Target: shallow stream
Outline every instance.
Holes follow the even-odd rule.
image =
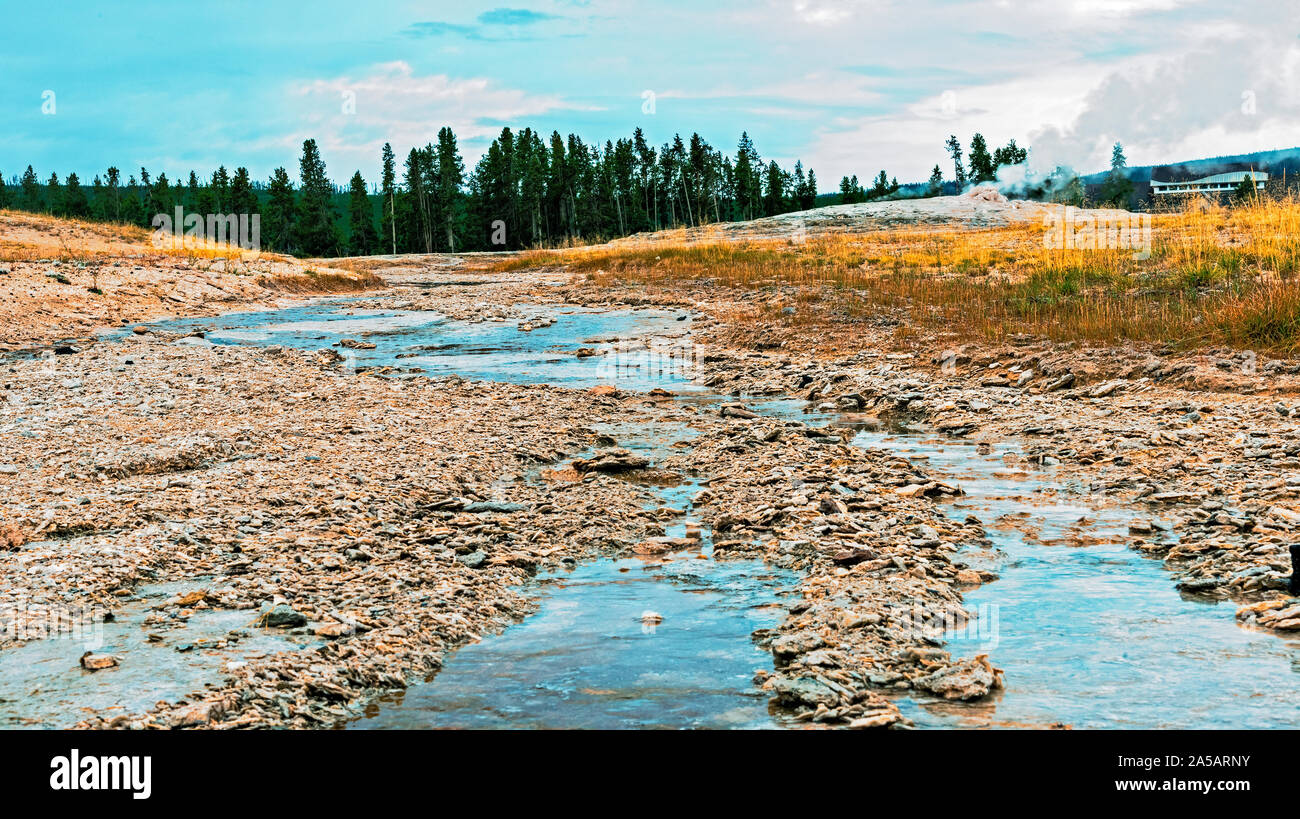
[[[1300,641],[1249,631],[1235,624],[1235,605],[1180,596],[1161,564],[1131,551],[1124,536],[1136,511],[1090,495],[1063,470],[1028,466],[1012,441],[984,455],[971,444],[918,431],[858,432],[853,442],[924,460],[937,477],[959,484],[967,494],[944,507],[950,516],[979,516],[990,533],[994,548],[958,557],[1001,578],[964,594],[979,627],[947,636],[955,657],[985,653],[1006,673],[1007,689],[990,700],[963,705],[898,694],[899,707],[920,727],[1049,726],[1128,728],[1300,727]],[[525,621],[457,651],[431,680],[374,704],[354,727],[780,727],[783,721],[751,683],[752,674],[772,661],[751,639],[751,631],[778,625],[798,578],[756,560],[714,561],[707,530],[698,548],[653,559],[600,560],[536,579],[539,610]],[[539,305],[524,307],[532,331],[519,329],[520,320],[469,322],[429,312],[370,309],[346,300],[284,310],[159,323],[167,331],[203,330],[214,344],[270,344],[319,349],[349,338],[374,347],[344,350],[356,367],[387,366],[474,379],[582,387],[611,382],[628,391],[661,387],[700,403],[723,399],[700,388],[645,342],[677,344],[689,333],[691,320],[678,311],[644,309],[608,311]],[[676,436],[686,440],[690,430],[609,428],[619,444],[661,459]],[[770,414],[833,423],[835,416],[807,412],[802,402],[754,400],[750,408]],[[690,513],[691,485],[655,489],[658,503]],[[614,354],[578,357],[582,346]]]

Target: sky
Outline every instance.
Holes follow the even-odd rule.
[[[32,164],[41,178],[75,172],[86,182],[112,164],[133,175],[142,166],[173,178],[243,165],[263,180],[279,165],[295,173],[303,139],[316,138],[332,179],[343,183],[356,170],[376,182],[383,142],[391,142],[399,158],[450,125],[470,167],[503,126],[576,133],[589,143],[627,136],[639,125],[654,145],[697,131],[714,146],[732,154],[741,132],[747,130],[761,156],[789,167],[797,158],[816,171],[822,191],[835,190],[841,176],[856,174],[864,183],[883,169],[903,182],[925,180],[936,163],[952,177],[942,142],[953,133],[966,145],[977,130],[995,147],[1011,139],[1031,148],[1031,165],[1048,170],[1060,163],[1085,173],[1107,168],[1113,142],[1123,142],[1131,166],[1300,145],[1300,4],[1290,0],[778,0],[655,2],[623,0],[492,0],[488,2],[241,2],[22,3],[2,0],[7,38],[0,62],[0,171],[6,179]]]

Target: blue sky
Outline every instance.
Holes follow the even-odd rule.
[[[81,2],[7,4],[5,69],[0,74],[0,170],[7,178],[31,163],[42,177],[74,171],[87,180],[112,163],[134,174],[141,166],[173,176],[245,164],[260,179],[282,164],[294,172],[302,139],[316,137],[333,178],[344,181],[355,169],[374,182],[382,143],[390,140],[400,156],[451,124],[470,165],[503,125],[577,133],[589,142],[628,135],[639,125],[656,145],[692,130],[731,153],[741,130],[749,130],[762,156],[790,164],[797,157],[816,170],[825,191],[852,172],[865,180],[883,169],[905,181],[925,178],[936,162],[948,173],[943,138],[981,131],[996,145],[1013,138],[1032,147],[1035,165],[1065,163],[1087,172],[1104,166],[1114,140],[1125,142],[1132,165],[1300,144],[1300,21],[1292,3],[1252,0],[1228,4],[1187,0],[906,0],[752,0],[748,2],[632,2],[623,0],[458,2],[168,3],[136,0],[128,5]],[[53,113],[42,112],[45,91],[53,91]],[[654,111],[643,112],[646,91],[654,93]]]

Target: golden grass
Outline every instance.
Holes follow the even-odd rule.
[[[367,271],[343,273],[335,271],[327,271],[319,272],[309,269],[300,274],[283,274],[272,276],[260,276],[256,281],[258,285],[268,289],[289,293],[314,293],[355,292],[384,286],[385,282],[380,276]]]
[[[1184,347],[1225,344],[1287,354],[1300,352],[1300,201],[1262,198],[1237,208],[1199,207],[1153,215],[1148,255],[1128,248],[1081,249],[1046,246],[1042,222],[987,229],[910,229],[854,235],[832,234],[797,243],[784,239],[663,243],[524,253],[496,265],[500,271],[561,264],[599,284],[627,284],[666,289],[689,283],[762,291],[768,295],[758,316],[793,325],[832,327],[890,317],[916,327],[942,329],[994,339],[1022,333],[1056,340],[1101,342],[1140,341]],[[792,316],[781,308],[799,305]]]

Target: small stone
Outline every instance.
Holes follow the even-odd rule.
[[[487,560],[487,554],[480,550],[457,558],[458,562],[467,567],[473,569],[477,569],[483,567]]]
[[[306,625],[307,618],[287,604],[279,604],[264,614],[261,619],[261,625],[268,627],[290,628]]]
[[[91,652],[86,652],[81,656],[80,661],[81,666],[86,669],[92,671],[96,671],[116,667],[119,665],[118,658],[112,655],[104,654],[98,654]]]

